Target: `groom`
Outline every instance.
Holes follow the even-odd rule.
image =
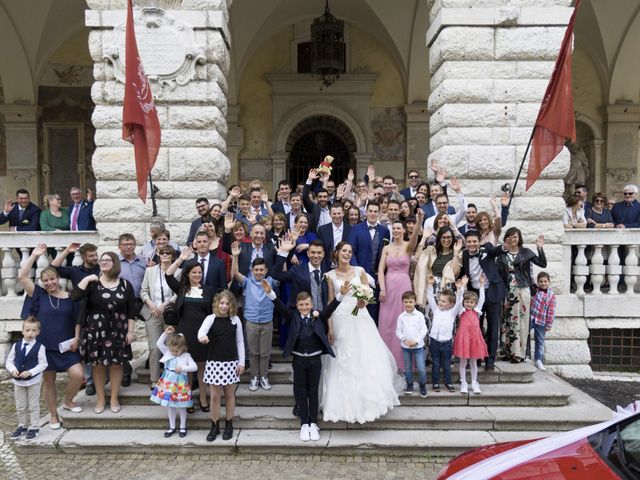
[[[390,239],[390,233],[388,228],[378,223],[380,208],[379,204],[374,201],[370,201],[367,206],[366,211],[366,221],[355,225],[351,230],[349,238],[349,242],[353,250],[353,255],[351,261],[351,265],[357,265],[363,268],[369,276],[373,278],[375,282],[374,296],[378,300],[379,292],[377,273],[383,247],[389,243]],[[367,308],[376,325],[378,324],[378,303],[367,305]]]
[[[283,353],[285,358],[293,354],[292,366],[294,379],[293,383],[295,402],[298,407],[301,423],[300,440],[304,442],[311,440],[317,442],[320,438],[319,429],[317,425],[319,398],[319,386],[322,367],[321,355],[328,354],[335,357],[326,333],[328,320],[339,304],[339,300],[334,299],[321,313],[314,309],[311,294],[304,291],[297,294],[296,301],[296,310],[292,311],[277,297],[268,282],[263,281],[262,285],[266,294],[275,304],[276,308],[290,325],[290,330]],[[340,291],[341,295],[346,295],[350,288],[349,282],[345,282]]]

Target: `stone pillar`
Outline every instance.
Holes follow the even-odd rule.
[[[285,152],[275,152],[271,154],[271,158],[273,174],[272,182],[273,188],[273,198],[275,198],[275,194],[279,182],[287,179],[287,162],[289,154]],[[291,189],[295,190],[295,185],[293,185]]]
[[[240,119],[241,107],[238,105],[229,105],[227,114],[228,134],[227,146],[228,150],[228,156],[231,166],[231,174],[229,180],[230,184],[239,184],[239,153],[244,147],[244,129],[240,123]]]
[[[3,116],[3,121],[5,129],[7,166],[7,172],[4,187],[4,198],[15,198],[15,191],[19,188],[25,188],[30,192],[32,201],[37,204],[41,204],[38,178],[38,137],[37,130],[38,106],[26,104],[5,104],[0,106],[0,112]]]
[[[428,106],[426,102],[415,102],[409,105],[405,105],[404,109],[406,117],[406,166],[404,179],[406,183],[406,176],[409,169],[417,169],[423,176],[423,178],[427,178],[427,156],[429,152],[429,121]],[[395,177],[399,179],[399,174]]]
[[[194,202],[197,197],[222,198],[226,196],[225,184],[230,174],[230,165],[227,155],[227,82],[230,60],[230,37],[228,29],[228,10],[231,0],[134,0],[135,25],[139,51],[155,98],[162,130],[162,146],[152,174],[159,191],[157,195],[158,215],[170,228],[173,238],[181,244],[185,241],[190,221],[195,215]],[[124,0],[87,0],[90,9],[86,13],[86,25],[91,28],[89,40],[90,52],[95,63],[92,98],[96,106],[93,118],[96,148],[92,162],[96,177],[97,200],[94,211],[103,244],[113,245],[119,234],[126,231],[133,233],[140,243],[146,240],[148,222],[152,220],[152,207],[149,198],[145,206],[137,197],[133,147],[121,139],[122,103],[124,95],[124,25],[126,13]]]
[[[500,186],[505,183],[513,183],[528,141],[572,11],[571,0],[554,1],[552,7],[535,0],[499,2],[483,2],[480,8],[476,0],[442,0],[433,3],[430,14],[431,26],[427,35],[430,59],[431,85],[429,104],[431,142],[429,158],[437,159],[451,174],[462,178],[464,195],[482,210],[489,209],[488,197],[501,195]],[[566,148],[544,172],[529,192],[525,193],[526,164],[513,201],[508,224],[522,229],[525,244],[532,244],[540,232],[544,232],[547,241],[548,269],[559,286],[563,284],[562,276],[569,275],[562,267],[562,250],[563,228],[560,220],[564,210],[562,179],[568,170],[569,156]]]
[[[626,184],[638,184],[638,178],[639,145],[638,131],[640,127],[640,104],[626,103],[621,103],[607,106],[607,129],[606,182],[605,186],[607,194],[616,196],[618,201],[622,200],[621,192]]]

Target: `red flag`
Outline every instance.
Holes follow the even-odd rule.
[[[128,6],[126,28],[126,75],[123,114],[123,139],[134,144],[134,150],[139,197],[145,204],[147,193],[147,180],[156,160],[160,146],[161,139],[160,126],[157,112],[152,93],[139,56],[135,35],[132,5],[132,1],[128,0]]]
[[[541,173],[561,151],[567,138],[571,138],[575,142],[576,137],[572,85],[572,37],[575,20],[580,1],[577,0],[573,13],[568,24],[552,76],[546,90],[536,122],[532,143],[532,148],[527,175],[526,190],[528,190],[537,179]]]

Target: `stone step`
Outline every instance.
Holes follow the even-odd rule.
[[[550,380],[548,376],[539,375],[534,387],[532,383],[516,384],[497,383],[481,385],[482,394],[478,395],[472,393],[461,395],[459,390],[452,394],[447,391],[436,392],[429,390],[427,398],[421,398],[416,390],[413,395],[401,395],[400,400],[403,405],[441,406],[466,405],[483,406],[487,405],[504,406],[559,406],[566,405],[573,390]],[[243,383],[239,386],[236,396],[236,405],[241,406],[293,406],[293,388],[291,384],[274,384],[271,390],[267,391],[260,389],[254,392],[250,391],[247,384]],[[147,384],[138,384],[134,383],[129,387],[120,389],[120,397],[122,405],[153,405],[149,399],[150,390]]]
[[[321,430],[321,437],[319,442],[301,442],[298,437],[299,430],[247,429],[236,428],[233,439],[224,442],[220,437],[213,442],[206,442],[206,430],[190,430],[186,438],[180,438],[176,435],[167,439],[163,437],[163,430],[118,429],[101,431],[99,435],[92,429],[51,430],[46,429],[33,441],[15,443],[19,452],[34,453],[95,454],[147,453],[177,455],[193,454],[206,455],[213,453],[284,454],[379,455],[404,455],[454,456],[472,448],[505,441],[541,438],[550,435],[549,431],[531,432],[510,431],[498,432],[489,432],[473,430],[433,430],[428,432],[411,430],[362,431],[352,430]]]
[[[602,418],[610,418],[610,410],[585,396],[587,400],[574,392],[566,405],[538,407],[524,406],[475,406],[401,405],[376,421],[360,425],[343,422],[329,423],[320,422],[321,428],[336,430],[346,429],[355,430],[384,430],[388,429],[403,430],[521,430],[550,431],[571,429],[590,424]],[[119,413],[113,413],[108,409],[100,415],[95,414],[90,404],[84,404],[84,411],[75,415],[65,411],[60,413],[67,428],[121,429],[125,428],[144,429],[161,429],[166,427],[167,421],[166,409],[156,405],[125,405]],[[288,406],[237,406],[233,423],[239,428],[295,430],[299,428],[299,419],[292,414],[292,407]],[[210,426],[209,414],[198,410],[189,416],[188,425],[194,429],[204,429]]]
[[[529,383],[533,381],[534,375],[537,370],[531,363],[527,362],[517,364],[513,364],[506,362],[496,362],[496,368],[492,371],[486,371],[482,368],[479,368],[478,377],[480,384],[506,383]],[[292,371],[290,362],[273,361],[272,368],[269,372],[269,379],[272,384],[282,384],[291,383],[292,379]],[[146,384],[150,383],[148,369],[139,368],[135,370],[138,377],[137,382]],[[458,365],[453,365],[452,370],[453,382],[459,383],[459,376]],[[241,378],[242,383],[248,383],[250,379],[250,373],[246,372]],[[429,380],[431,377],[431,367],[427,367],[427,374]]]

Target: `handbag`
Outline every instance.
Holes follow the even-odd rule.
[[[171,303],[166,306],[164,310],[163,315],[164,324],[168,326],[177,326],[178,322],[178,318],[174,303]]]

